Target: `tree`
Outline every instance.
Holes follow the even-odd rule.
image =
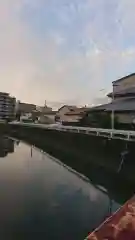
[[[101,111],[103,112],[99,111],[101,112],[94,111],[96,112],[92,111],[94,112],[90,111],[92,112],[87,113],[84,117],[80,122],[81,127],[82,126],[86,126],[98,128],[111,128],[111,113],[109,112]],[[118,123],[118,120],[116,116],[115,117],[114,122],[114,126],[116,127]]]

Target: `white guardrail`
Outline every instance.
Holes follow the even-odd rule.
[[[18,125],[30,127],[40,128],[54,130],[66,132],[78,133],[90,135],[96,136],[100,136],[105,137],[111,139],[119,139],[131,141],[135,141],[135,131],[121,130],[106,129],[96,128],[83,127],[71,126],[66,126],[54,124],[47,125],[45,124],[25,123],[17,122],[11,122],[10,125]]]

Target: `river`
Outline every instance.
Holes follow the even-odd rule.
[[[120,207],[121,203],[112,198],[103,185],[93,185],[91,181],[64,165],[58,160],[52,157],[40,150],[22,142],[2,136],[0,138],[0,239],[4,240],[17,239],[17,240],[24,239],[37,239],[54,240],[52,239],[83,240],[89,232],[95,228],[113,212]]]

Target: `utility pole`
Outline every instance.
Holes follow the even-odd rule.
[[[113,131],[114,128],[114,110],[112,105],[112,109],[111,120],[111,125]],[[113,87],[112,100],[112,104],[114,101],[114,89]]]
[[[45,108],[47,106],[46,101],[45,99]]]
[[[113,130],[115,126],[115,120],[114,122],[115,118],[114,120],[115,114],[115,109],[113,109],[113,105],[112,106],[111,122],[111,126]],[[113,88],[112,97],[112,103],[113,103],[115,99],[115,95],[114,88],[116,86],[120,86],[117,84],[113,84]]]

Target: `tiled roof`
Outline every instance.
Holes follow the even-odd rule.
[[[123,100],[115,101],[107,105],[105,108],[106,111],[112,110],[119,111],[135,111],[135,98],[130,98],[132,99],[127,99]]]
[[[103,111],[107,108],[105,107],[109,104],[102,104],[104,105],[99,105],[91,108],[87,111],[89,112],[94,111],[101,111],[99,110]]]
[[[111,110],[120,111],[135,111],[135,98],[130,98],[128,99],[123,99],[115,101],[111,103],[102,105],[95,107],[92,108],[88,111],[113,111]]]
[[[92,233],[85,239],[88,240],[130,240],[134,240],[135,238],[135,196],[131,199],[123,206],[112,216],[109,218],[100,226]]]
[[[74,105],[64,105],[60,108],[59,108],[58,112],[59,111],[63,108],[66,107],[69,109],[76,109],[78,107]]]

